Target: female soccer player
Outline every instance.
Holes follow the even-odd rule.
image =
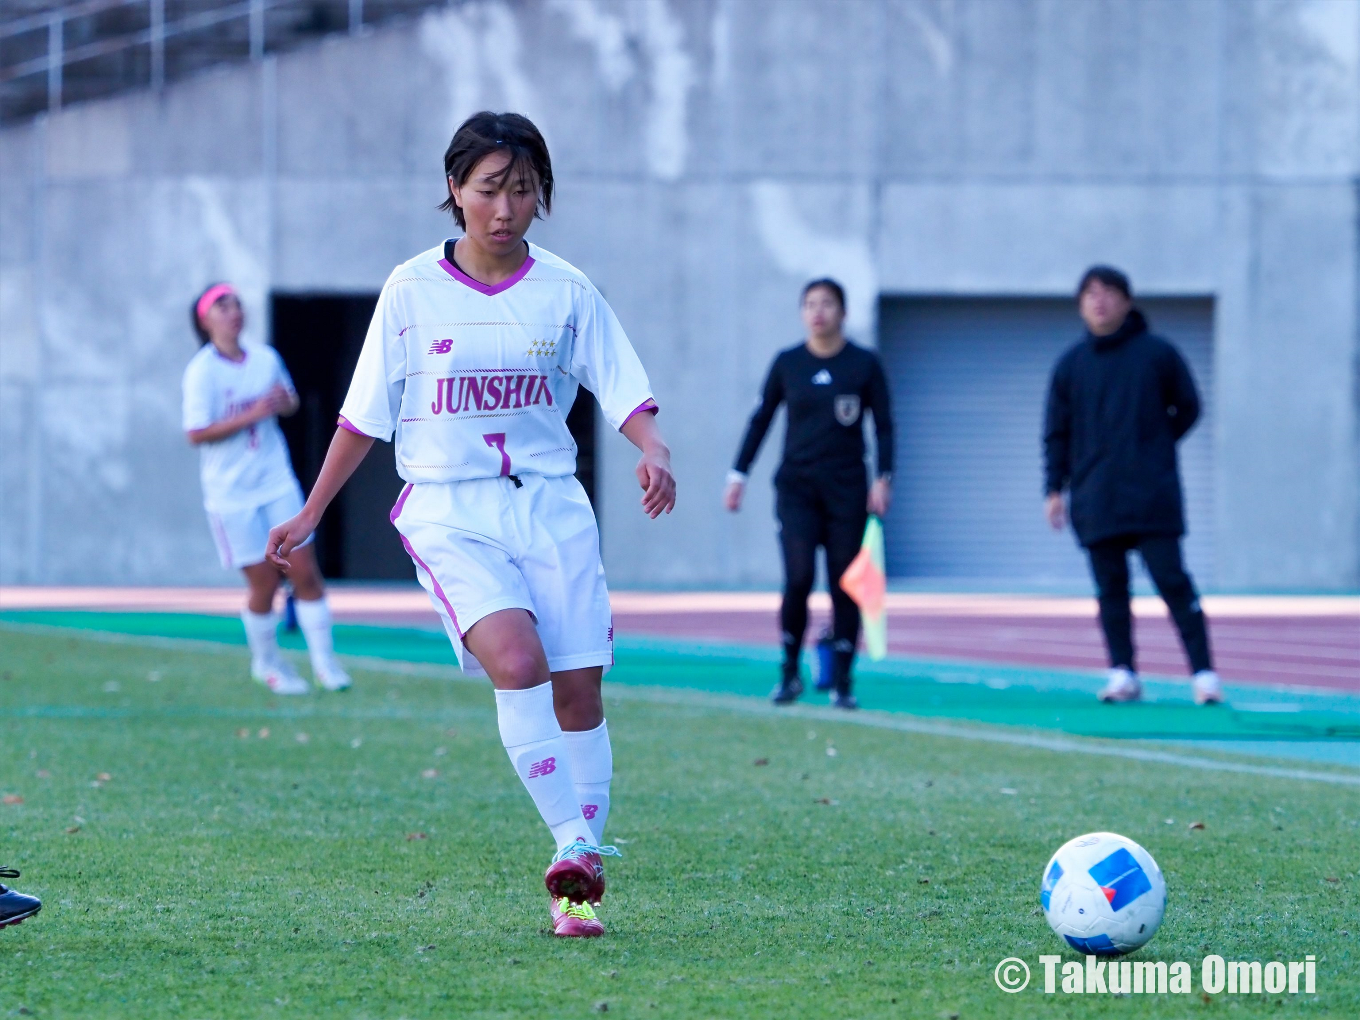
[[[557,851],[545,877],[556,935],[599,936],[604,930],[591,908],[605,892],[601,856],[618,852],[601,844],[609,810],[612,755],[601,699],[601,672],[613,662],[611,616],[593,510],[574,474],[576,449],[565,421],[580,382],[595,393],[607,421],[643,452],[636,469],[644,510],[651,518],[674,507],[675,485],[647,376],[612,310],[582,272],[523,238],[534,218],[551,210],[553,180],[548,148],[536,127],[522,115],[481,112],[461,124],[443,156],[449,209],[464,232],[396,268],[384,285],[326,461],[302,513],[270,531],[271,556],[279,565],[310,536],[323,511],[377,439],[395,439],[398,471],[407,482],[390,515],[467,673],[488,675],[495,690],[500,732],[511,761],[557,843]]]
[[[190,317],[202,347],[183,375],[183,426],[191,443],[201,448],[201,477],[205,506],[223,567],[241,569],[250,590],[242,616],[252,657],[252,676],[279,695],[307,694],[310,686],[279,653],[276,630],[279,621],[272,607],[281,576],[279,568],[265,558],[269,528],[295,515],[302,504],[302,490],[293,472],[277,416],[295,413],[299,403],[289,374],[272,346],[240,343],[245,314],[233,286],[221,282],[206,289],[193,304]],[[316,681],[329,691],[347,689],[352,682],[333,654],[331,615],[312,548],[303,546],[290,555],[297,620],[305,636]]]
[[[781,679],[771,698],[777,704],[792,703],[803,691],[799,662],[807,621],[807,600],[813,586],[817,546],[824,546],[833,608],[834,667],[831,699],[834,706],[850,709],[858,707],[852,692],[851,668],[860,630],[859,609],[838,582],[860,548],[868,513],[884,515],[889,507],[893,436],[888,385],[877,355],[846,340],[842,331],[846,308],[843,288],[832,279],[809,282],[802,290],[801,312],[807,335],[805,342],[780,352],[772,365],[725,490],[724,501],[729,512],[739,511],[748,473],[780,402],[787,403],[788,421],[782,462],[775,476],[776,504],[785,574],[781,619],[784,655]],[[878,474],[871,489],[866,482],[862,409],[872,410],[877,437]]]

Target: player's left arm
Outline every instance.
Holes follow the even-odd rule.
[[[655,421],[657,409],[645,371],[636,353],[613,312],[593,285],[587,291],[578,313],[578,333],[571,360],[571,374],[594,393],[607,420],[643,453],[636,467],[636,476],[644,492],[641,501],[644,512],[654,519],[663,512],[670,513],[675,505],[676,485],[670,461],[670,452]]]
[[[296,413],[300,406],[300,400],[290,374],[277,350],[269,348],[273,355],[276,371],[276,380],[266,396],[273,412],[278,417],[288,417]]]
[[[1197,389],[1188,366],[1178,351],[1168,343],[1163,373],[1163,398],[1173,435],[1178,440],[1190,431],[1200,415],[1201,407]]]
[[[881,517],[887,514],[891,501],[891,478],[894,460],[894,431],[891,410],[890,391],[881,361],[874,356],[868,383],[868,404],[873,414],[877,444],[877,474],[869,493],[868,502],[868,511]]]
[[[663,511],[668,514],[674,509],[676,497],[676,484],[670,461],[670,452],[661,435],[654,413],[644,410],[632,415],[619,431],[643,453],[636,467],[636,476],[644,492],[641,501],[644,512],[653,520]]]

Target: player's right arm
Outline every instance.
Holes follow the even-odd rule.
[[[750,420],[734,467],[729,473],[724,492],[724,506],[731,512],[737,512],[740,508],[747,476],[779,405],[784,398],[783,379],[778,356],[771,367],[766,379],[760,400]]]
[[[1043,441],[1045,476],[1045,515],[1052,529],[1061,531],[1067,521],[1062,493],[1070,477],[1070,448],[1071,414],[1069,369],[1070,355],[1063,357],[1056,366],[1050,384],[1046,407]]]
[[[267,418],[287,414],[293,409],[296,398],[281,386],[276,386],[245,409],[234,415],[221,419],[201,428],[186,430],[186,436],[192,445],[221,441]]]
[[[370,450],[375,439],[393,440],[406,378],[406,350],[402,335],[404,324],[399,298],[391,287],[391,277],[379,298],[340,416],[340,422],[308,500],[299,514],[271,530],[266,551],[269,560],[285,571],[288,567],[286,557],[313,533],[324,512]]]
[[[306,503],[299,514],[271,530],[266,553],[271,562],[285,570],[289,567],[286,557],[315,531],[324,512],[367,454],[374,441],[372,437],[348,430],[342,426],[337,429],[320,472]]]

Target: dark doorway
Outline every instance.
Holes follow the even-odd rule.
[[[273,342],[293,378],[302,404],[297,414],[280,422],[290,449],[294,469],[305,490],[311,491],[335,430],[337,418],[379,295],[273,295],[271,303]],[[330,578],[376,580],[414,580],[414,568],[387,516],[404,483],[396,473],[393,445],[378,441],[328,511],[317,532],[316,545],[321,571]]]
[[[595,442],[597,402],[589,391],[581,387],[567,418],[567,425],[577,446],[577,464],[576,475],[596,512],[598,521],[599,510],[595,497],[595,455],[596,451]]]
[[[272,341],[292,376],[301,401],[299,413],[280,422],[290,450],[293,467],[305,491],[310,491],[320,470],[379,295],[274,295],[271,302]],[[367,580],[414,580],[414,569],[388,516],[403,484],[396,471],[393,444],[378,442],[328,511],[317,532],[316,545],[321,571],[329,578]],[[591,501],[595,505],[596,400],[582,387],[566,421],[578,449],[576,474]]]

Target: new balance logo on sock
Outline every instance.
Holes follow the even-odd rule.
[[[598,805],[590,804],[582,804],[581,807],[583,817],[587,820],[592,820],[595,818],[598,811]]]
[[[556,761],[555,757],[549,757],[532,764],[528,773],[528,778],[531,779],[547,775],[555,771],[556,765]]]

